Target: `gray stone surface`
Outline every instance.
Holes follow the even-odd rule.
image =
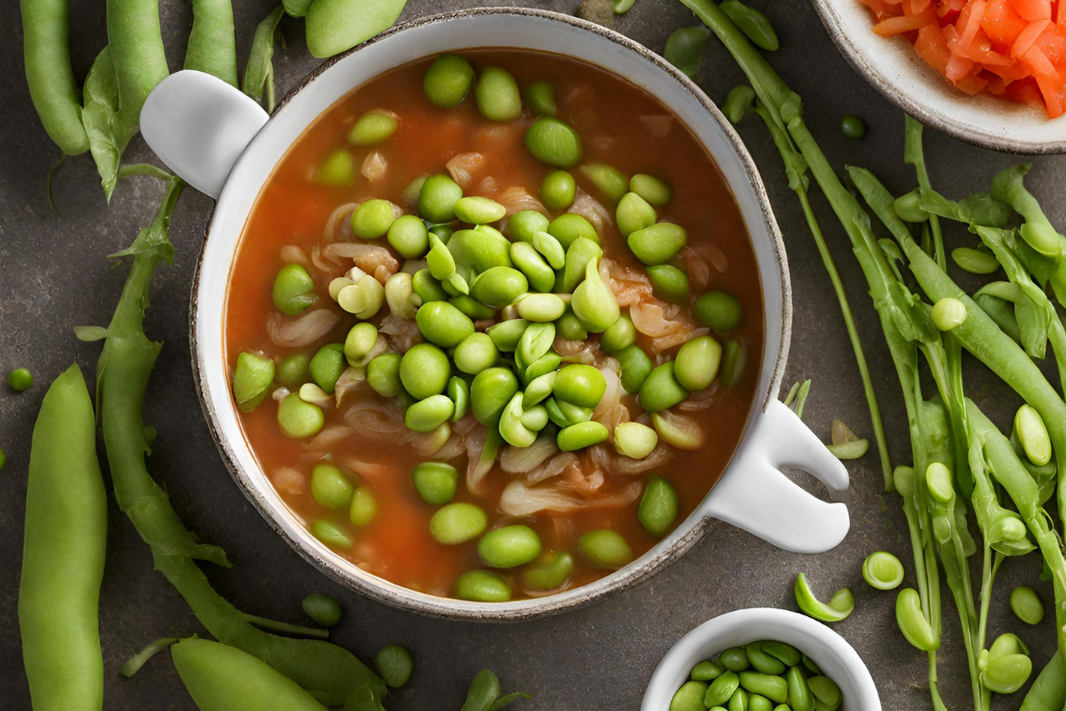
[[[183,198],[172,227],[177,262],[157,271],[148,322],[150,335],[166,343],[149,389],[145,420],[159,429],[160,439],[151,463],[187,525],[228,550],[237,567],[206,571],[220,591],[248,612],[299,621],[299,602],[309,591],[322,590],[343,601],[348,619],[334,638],[367,659],[383,645],[398,642],[411,648],[419,664],[412,685],[390,697],[390,707],[406,711],[458,708],[474,671],[491,666],[508,687],[536,695],[520,708],[565,711],[636,708],[658,659],[683,633],[716,614],[752,605],[793,608],[792,580],[804,570],[824,597],[843,585],[855,590],[858,611],[835,628],[852,642],[873,671],[886,709],[927,709],[924,658],[908,646],[894,627],[892,595],[876,593],[861,582],[860,565],[867,552],[887,548],[911,564],[899,499],[882,495],[881,475],[874,455],[850,464],[853,532],[838,550],[813,558],[787,554],[721,523],[680,562],[639,587],[595,606],[544,621],[502,626],[429,620],[372,603],[332,584],[299,559],[252,510],[223,467],[200,414],[190,370],[187,324],[192,269],[212,203],[189,189]],[[12,30],[0,49],[0,285],[0,371],[27,364],[39,381],[27,394],[0,392],[0,444],[8,459],[0,478],[0,708],[22,711],[30,705],[21,663],[16,612],[26,465],[33,419],[47,383],[74,359],[91,373],[99,348],[73,339],[71,326],[106,324],[124,279],[126,269],[109,270],[104,256],[126,246],[155,209],[160,187],[145,180],[124,183],[107,207],[88,157],[70,160],[55,177],[56,215],[45,204],[44,178],[57,153],[36,120],[22,75],[17,2],[0,5],[0,25]],[[901,163],[903,116],[861,80],[837,53],[805,0],[753,0],[775,22],[783,45],[771,61],[805,99],[808,119],[835,167],[851,162],[871,167],[897,191],[912,187],[911,171]],[[766,179],[788,244],[797,312],[788,380],[814,379],[805,419],[826,437],[831,419],[842,418],[863,436],[870,431],[861,389],[832,291],[767,135],[751,122],[741,130]],[[164,578],[152,571],[149,554],[126,519],[112,506],[101,616],[107,674],[106,709],[151,711],[194,709],[167,659],[157,657],[133,681],[118,677],[118,664],[153,638],[203,631]],[[907,460],[906,432],[897,384],[845,237],[819,195],[813,199],[844,277],[867,348],[896,460]],[[980,188],[1012,158],[970,147],[930,132],[926,145],[934,183],[956,196]],[[990,630],[1022,633],[1040,667],[1054,648],[1050,623],[1028,630],[1008,613],[1007,592],[1022,581],[1036,585],[1050,602],[1050,587],[1037,581],[1039,558],[1032,556],[1003,566]],[[672,29],[697,22],[680,4],[666,0],[640,0],[615,28],[660,52]],[[945,601],[946,629],[940,676],[945,697],[953,709],[969,708],[969,685],[953,606]],[[105,39],[103,2],[72,1],[73,53],[76,72],[82,76]],[[287,18],[282,25],[288,48],[276,55],[279,96],[318,63],[305,50],[300,23]],[[969,362],[970,392],[1004,424],[1018,402],[982,368]],[[699,79],[711,96],[720,100],[741,76],[722,48],[712,40]],[[162,16],[172,70],[178,68],[191,18],[190,2],[164,0]],[[1050,157],[1039,161],[1031,182],[1058,224],[1066,224],[1066,205],[1051,199],[1053,185],[1061,185],[1066,161]],[[255,25],[271,9],[271,0],[237,0],[238,56],[246,58]],[[403,19],[473,4],[465,0],[411,0]],[[861,142],[843,138],[838,125],[845,112],[865,117],[870,131]],[[538,5],[573,13],[578,0],[555,0]],[[127,159],[148,160],[148,151],[137,141]],[[999,702],[998,708],[1018,708],[1017,697]],[[969,238],[953,232],[952,245]]]

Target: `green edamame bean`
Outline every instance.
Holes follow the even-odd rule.
[[[1050,437],[1043,419],[1037,410],[1027,404],[1023,404],[1016,413],[1014,420],[1014,433],[1028,460],[1037,466],[1043,466],[1049,463],[1053,453]]]
[[[522,575],[522,580],[525,586],[541,591],[552,590],[561,587],[567,580],[573,567],[574,561],[572,556],[565,552],[552,552],[545,556],[541,556],[543,562],[525,571]]]
[[[665,44],[662,56],[684,74],[690,78],[695,78],[699,70],[700,60],[709,39],[708,34],[702,26],[678,28],[670,34]]]
[[[535,531],[526,525],[512,525],[499,528],[489,532],[480,539],[477,547],[478,555],[485,564],[495,568],[513,568],[533,561],[541,553],[541,542]]]
[[[490,319],[496,315],[497,310],[485,305],[468,295],[462,295],[449,298],[448,301],[460,311],[473,320]]]
[[[591,259],[586,266],[585,279],[576,287],[571,300],[571,308],[584,327],[591,333],[601,333],[616,322],[620,315],[620,309],[612,291],[602,280],[598,269],[599,259]]]
[[[418,211],[422,218],[434,223],[445,223],[453,221],[456,217],[455,212],[455,205],[463,196],[463,190],[451,177],[445,174],[440,174],[429,177],[425,180],[419,193],[418,204]]]
[[[354,485],[340,469],[334,465],[322,463],[315,466],[312,471],[311,482],[311,492],[314,499],[319,505],[331,509],[338,509],[348,507],[355,489]]]
[[[325,160],[320,164],[315,173],[314,179],[316,183],[330,187],[349,187],[354,184],[357,173],[357,167],[354,156],[344,149],[337,149],[329,154]]]
[[[251,412],[267,397],[274,379],[275,365],[273,361],[247,352],[241,352],[238,357],[232,384],[234,398],[242,412]],[[9,374],[9,385],[17,391],[23,391],[32,385],[32,377],[26,369],[18,369]],[[28,378],[15,376],[20,371],[24,371]]]
[[[363,202],[352,215],[350,223],[353,234],[360,239],[375,239],[385,235],[396,219],[392,204],[386,200],[378,199],[373,199]]]
[[[649,356],[637,345],[633,344],[625,348],[616,354],[620,364],[621,370],[620,380],[623,388],[626,392],[633,394],[638,393],[653,369],[653,365]]]
[[[354,540],[338,527],[332,523],[323,519],[318,519],[313,521],[310,527],[311,533],[322,542],[331,548],[340,549],[350,549],[354,544]]]
[[[459,199],[455,204],[454,209],[456,218],[465,223],[477,225],[493,223],[501,219],[506,215],[506,208],[492,199],[478,196],[467,196]]]
[[[573,451],[595,445],[606,440],[609,435],[607,428],[599,422],[588,421],[570,425],[560,430],[557,436],[557,445],[561,451]]]
[[[648,533],[657,538],[661,538],[670,530],[678,514],[678,496],[676,490],[663,478],[657,475],[653,475],[648,478],[648,482],[638,508],[638,519]]]
[[[584,408],[595,408],[603,397],[606,387],[606,379],[600,371],[591,365],[579,364],[571,364],[559,370],[553,388],[553,395],[557,401],[567,402]]]
[[[556,321],[557,335],[566,340],[585,340],[588,336],[588,332],[581,324],[579,319],[570,311],[568,311]]]
[[[393,397],[402,393],[402,383],[399,375],[401,360],[401,355],[394,353],[378,355],[368,363],[366,373],[367,382],[374,391],[384,397]]]
[[[548,174],[544,179],[539,189],[539,194],[541,201],[550,211],[563,211],[571,206],[576,196],[576,182],[571,174],[563,170],[558,170]]]
[[[852,115],[845,115],[842,120],[841,129],[846,137],[854,139],[859,139],[863,138],[866,132],[866,126],[864,121],[859,117]]]
[[[309,618],[318,625],[326,629],[336,628],[340,623],[343,617],[343,609],[333,598],[321,593],[313,593],[304,598],[301,604],[302,609]]]
[[[483,70],[475,85],[475,97],[478,108],[483,117],[492,121],[503,122],[516,120],[521,116],[522,108],[520,93],[514,77],[507,71],[498,67],[490,66]]]
[[[579,283],[584,279],[587,266],[589,262],[602,256],[602,250],[596,242],[585,237],[579,237],[569,244],[566,253],[566,259],[562,282],[562,292],[573,292]]]
[[[566,304],[559,295],[548,293],[540,294],[527,294],[517,302],[517,310],[520,317],[530,322],[541,323],[553,322],[562,317],[566,312]]]
[[[405,215],[396,219],[389,228],[387,234],[387,239],[390,245],[405,259],[418,259],[424,256],[429,247],[428,232],[424,223],[417,215]]]
[[[819,703],[833,711],[840,707],[842,696],[841,692],[837,684],[830,679],[824,676],[814,676],[807,680],[808,686],[815,699],[817,708]]]
[[[349,508],[349,520],[353,525],[360,526],[365,526],[370,524],[376,516],[377,510],[377,502],[371,491],[366,486],[361,486],[355,488]]]
[[[795,648],[785,643],[774,641],[765,641],[761,642],[761,650],[776,658],[788,667],[799,665],[802,657],[800,652]]]
[[[471,375],[475,375],[496,364],[499,359],[499,353],[491,337],[484,333],[475,332],[468,336],[456,346],[453,356],[454,365],[461,371]]]
[[[772,701],[771,701],[765,697],[755,694],[751,694],[748,699],[748,711],[773,711],[774,706]],[[781,704],[781,708],[787,709],[788,707]]]
[[[414,398],[419,400],[443,393],[450,377],[450,363],[446,354],[439,348],[431,344],[421,343],[412,347],[402,356],[399,369],[399,376],[405,390]]]
[[[748,38],[751,42],[760,48],[769,51],[776,51],[779,46],[779,40],[768,18],[760,11],[743,4],[738,0],[726,0],[720,5],[721,9]]]
[[[454,411],[454,402],[445,394],[434,394],[411,405],[405,411],[405,423],[408,428],[417,432],[431,432],[451,418]]]
[[[814,618],[824,622],[836,622],[841,621],[851,614],[854,609],[854,597],[850,590],[843,588],[837,591],[827,604],[817,599],[811,590],[805,574],[799,573],[794,586],[794,594],[801,611]]]
[[[315,303],[317,297],[314,293],[314,283],[310,275],[303,266],[296,264],[288,264],[277,273],[272,289],[272,296],[275,306],[283,313],[290,316],[294,316],[302,312]]]
[[[522,405],[523,393],[515,393],[502,412],[499,424],[499,432],[504,441],[513,446],[521,448],[532,446],[536,439],[536,432],[523,424],[522,419],[524,413]]]
[[[739,677],[734,671],[730,670],[720,676],[710,684],[704,698],[704,705],[710,708],[723,705],[732,697],[739,687]]]
[[[521,424],[526,428],[532,431],[537,432],[545,428],[549,420],[546,410],[543,406],[538,405],[524,410],[520,418]]]
[[[380,675],[387,685],[392,688],[402,688],[410,679],[414,670],[414,662],[409,651],[400,645],[389,645],[378,652],[375,658],[375,665]]]
[[[421,499],[428,504],[437,505],[447,504],[454,498],[457,488],[459,474],[456,468],[446,463],[440,462],[422,462],[412,470],[412,481],[415,489]]]
[[[526,87],[522,94],[522,98],[533,114],[539,116],[554,116],[557,112],[553,85],[546,81],[535,81]]]
[[[870,554],[864,561],[862,571],[864,580],[873,588],[886,591],[895,589],[902,583],[904,576],[904,567],[897,557],[890,553],[882,551]]]
[[[454,597],[464,600],[479,602],[505,602],[511,599],[511,589],[505,580],[497,574],[490,571],[474,570],[461,575],[456,581],[453,591]]]
[[[585,163],[578,169],[602,194],[608,201],[616,203],[628,192],[629,180],[627,176],[618,169],[604,163]]]
[[[939,647],[939,638],[922,611],[920,596],[914,588],[906,588],[898,594],[895,607],[897,624],[906,639],[916,648],[922,651],[936,651]],[[815,688],[811,684],[813,693]]]
[[[615,450],[621,455],[636,459],[642,459],[650,455],[658,443],[658,435],[654,429],[637,422],[626,422],[617,424],[613,432]]]
[[[673,195],[672,188],[662,179],[646,174],[636,174],[629,180],[629,191],[638,195],[651,205],[657,207],[668,205],[672,201]],[[706,35],[701,29],[701,34]]]
[[[524,242],[516,242],[511,245],[510,252],[511,259],[517,268],[525,275],[532,290],[544,293],[549,292],[553,289],[556,278],[555,272],[545,259],[531,244]]]
[[[562,362],[562,358],[552,350],[529,364],[521,374],[521,380],[524,387],[537,378],[558,369]]]
[[[644,381],[639,390],[639,398],[642,407],[649,413],[658,413],[680,403],[688,397],[689,393],[678,381],[674,373],[675,365],[673,361],[669,361],[653,369]]]
[[[1008,654],[988,663],[980,676],[982,686],[995,693],[1004,694],[1010,694],[1019,690],[1028,680],[1032,672],[1032,661],[1028,656],[1021,654]]]
[[[702,429],[697,423],[686,418],[665,417],[671,414],[667,413],[651,413],[652,424],[661,440],[675,448],[687,451],[696,451],[702,447],[706,438]]]
[[[471,295],[479,301],[493,308],[501,308],[508,305],[521,295],[527,292],[529,287],[528,281],[522,271],[506,266],[495,266],[478,275],[471,286]]]
[[[492,339],[498,350],[502,352],[514,352],[517,348],[522,336],[529,325],[529,322],[522,319],[511,319],[513,320],[504,321],[489,328],[486,332]]]
[[[445,54],[438,57],[429,68],[424,76],[423,85],[424,92],[430,101],[437,106],[444,108],[454,107],[461,103],[466,96],[474,80],[475,75],[474,70],[467,60],[460,56],[456,55]]]
[[[511,267],[510,252],[511,244],[503,234],[490,225],[478,225],[471,230],[459,230],[448,243],[448,247],[455,256],[457,264],[470,266],[475,272],[483,272],[493,267]]]
[[[693,315],[700,324],[719,333],[726,333],[738,327],[742,319],[743,309],[738,299],[734,296],[722,291],[711,291],[700,296],[695,303],[693,310]]]
[[[1044,619],[1044,605],[1035,591],[1029,586],[1019,586],[1010,593],[1010,606],[1015,615],[1023,622],[1030,625],[1037,625]]]
[[[698,663],[692,670],[690,674],[690,679],[697,681],[712,681],[725,673],[726,669],[716,662],[710,660],[706,660]]]
[[[626,566],[633,558],[632,551],[627,541],[616,531],[609,529],[600,529],[584,534],[578,541],[579,550],[593,566],[601,569],[614,570]]]
[[[293,439],[301,439],[313,436],[320,431],[324,423],[324,416],[320,407],[311,403],[304,402],[297,393],[291,393],[282,400],[278,408],[277,420],[282,433]]]
[[[482,509],[473,504],[463,502],[449,503],[437,511],[431,519],[430,524],[430,532],[433,538],[440,543],[447,545],[457,545],[473,539],[481,535],[488,523],[488,517]]]
[[[749,694],[744,688],[739,688],[730,699],[728,704],[727,711],[748,711],[748,700]]]
[[[509,218],[506,228],[507,236],[513,241],[518,241],[532,243],[534,235],[538,232],[546,231],[550,223],[549,219],[537,211],[531,210],[524,210],[516,213]]]
[[[494,367],[485,370],[477,374],[471,384],[470,391],[470,398],[471,410],[478,422],[487,427],[497,427],[504,409],[518,391],[518,382],[513,372],[506,368]]]
[[[353,126],[348,135],[349,143],[359,146],[373,145],[387,140],[395,131],[400,123],[395,115],[379,111],[371,111],[361,116]]]
[[[730,90],[721,106],[723,113],[729,121],[735,125],[739,123],[750,109],[753,107],[756,96],[753,88],[746,84],[741,84]]]
[[[727,670],[734,673],[744,671],[750,668],[750,663],[744,649],[739,647],[730,648],[722,652],[719,657],[719,663]],[[739,687],[739,677],[737,685]]]
[[[999,270],[1000,265],[995,256],[987,252],[965,247],[961,247],[953,250],[951,254],[953,261],[962,269],[970,273],[984,275],[993,274]]]
[[[554,323],[529,323],[521,337],[515,352],[516,361],[521,369],[524,365],[533,363],[546,354],[552,349],[556,334]]]
[[[565,251],[562,245],[556,237],[545,231],[538,231],[533,235],[532,242],[534,247],[545,259],[553,269],[562,269],[565,264]]]
[[[616,355],[636,342],[636,329],[629,315],[625,313],[620,315],[619,319],[604,331],[600,343],[601,349],[608,354]]]
[[[919,190],[917,188],[896,198],[893,204],[893,209],[896,215],[903,221],[916,224],[928,221],[929,215],[921,206],[921,200]]]
[[[572,243],[579,238],[584,237],[598,245],[600,240],[598,234],[593,226],[585,217],[572,213],[566,213],[553,219],[546,230],[551,236],[556,238],[563,249],[568,250]]]
[[[415,294],[422,300],[423,304],[438,301],[446,301],[449,297],[448,293],[444,290],[440,282],[434,278],[428,268],[417,271],[412,278],[412,288]]]
[[[701,336],[686,342],[679,350],[674,361],[674,375],[680,385],[688,391],[698,391],[709,387],[717,376],[722,354],[722,348],[711,336]]]
[[[681,249],[687,242],[687,231],[681,226],[666,222],[660,222],[633,232],[627,238],[627,244],[635,256],[647,265],[656,265],[663,264],[674,258]]]
[[[436,224],[428,227],[428,232],[437,236],[442,242],[447,243],[449,242],[453,234],[452,228],[444,224]],[[424,178],[423,182],[419,185],[424,184]]]
[[[702,699],[706,694],[708,685],[700,681],[688,681],[680,687],[673,697],[669,707],[669,711],[707,711]]]
[[[788,684],[784,677],[756,671],[741,671],[738,676],[742,687],[749,692],[758,694],[778,703],[786,703],[788,699]]]
[[[351,366],[362,367],[366,365],[368,355],[372,352],[378,341],[378,332],[376,327],[369,323],[357,323],[349,330],[342,348],[344,357]],[[315,376],[314,359],[311,360],[312,376]],[[341,373],[337,372],[338,378]]]
[[[656,211],[645,199],[630,191],[621,198],[616,209],[616,223],[622,235],[627,238],[639,231],[655,225],[658,218]]]
[[[276,365],[275,376],[277,382],[291,389],[296,388],[310,379],[309,366],[310,359],[306,353],[297,353],[284,358]]]
[[[469,408],[469,386],[466,380],[457,376],[453,376],[449,380],[446,390],[446,395],[451,399],[454,404],[454,411],[452,417],[452,422],[457,422],[464,417]]]
[[[434,301],[421,305],[416,314],[416,322],[423,336],[429,341],[443,348],[455,347],[466,338],[475,332],[472,320],[453,305],[446,301]]]
[[[656,297],[669,303],[687,304],[691,293],[688,277],[683,271],[670,264],[648,266],[647,271],[653,287],[653,292]]]
[[[814,707],[814,698],[807,684],[806,678],[801,668],[797,666],[792,666],[787,671],[785,677],[788,688],[788,703],[794,711],[813,711]]]
[[[583,157],[582,141],[576,131],[560,120],[550,117],[540,117],[528,130],[525,137],[525,145],[534,158],[553,167],[567,169],[576,166]]]

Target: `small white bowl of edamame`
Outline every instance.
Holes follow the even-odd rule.
[[[689,681],[696,665],[716,658],[728,650],[741,650],[754,641],[773,641],[783,643],[804,655],[821,674],[803,672],[806,677],[823,676],[834,684],[817,683],[810,689],[826,695],[826,689],[839,688],[839,697],[834,705],[823,700],[822,705],[842,711],[880,711],[882,707],[870,672],[855,650],[839,635],[818,621],[794,612],[769,608],[755,608],[734,611],[714,618],[690,631],[669,650],[652,675],[640,711],[676,711],[707,708],[700,697],[704,688],[693,685],[689,690],[689,701],[672,706],[675,693]],[[698,674],[710,689],[715,682],[707,678],[717,673],[707,665],[708,674]],[[722,694],[731,694],[732,683],[717,684]],[[768,683],[766,679],[748,677],[748,681]],[[804,660],[795,666],[811,670]],[[719,706],[732,708],[725,698]],[[780,702],[773,700],[771,708],[776,708]]]

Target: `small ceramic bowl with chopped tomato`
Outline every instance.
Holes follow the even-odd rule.
[[[834,41],[853,67],[887,98],[924,123],[958,139],[991,149],[1026,154],[1066,154],[1066,43],[1066,0],[814,0],[814,5]]]

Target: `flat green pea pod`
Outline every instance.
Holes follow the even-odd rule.
[[[709,685],[702,681],[688,681],[681,686],[673,696],[669,707],[669,711],[706,711],[703,701]]]
[[[576,166],[581,160],[583,156],[582,140],[575,130],[560,120],[546,116],[538,119],[528,130],[525,137],[525,145],[534,158],[551,166],[566,169]]]
[[[103,667],[98,620],[98,604],[104,565],[107,524],[107,498],[96,454],[96,422],[90,397],[78,366],[74,365],[58,377],[46,393],[33,432],[27,484],[23,555],[18,604],[23,657],[33,708],[45,711],[99,711],[103,704]]]
[[[331,57],[346,51],[392,26],[399,17],[406,4],[406,0],[313,0],[305,19],[307,46],[312,55],[320,59]]]
[[[197,707],[202,711],[260,711],[267,708],[277,711],[326,711],[324,707],[308,692],[261,660],[238,649],[208,640],[192,638],[181,641],[169,649],[178,674]]]
[[[1060,711],[1066,703],[1066,666],[1063,662],[1063,654],[1058,650],[1034,682],[1022,703],[1020,711]]]
[[[616,322],[620,315],[620,309],[614,294],[601,278],[598,267],[600,260],[594,258],[588,262],[585,272],[585,278],[575,289],[571,302],[572,311],[590,333],[601,333]]]
[[[797,577],[794,588],[795,597],[800,608],[807,615],[824,622],[838,622],[848,617],[854,609],[854,597],[848,588],[842,588],[835,593],[828,603],[823,603],[816,598],[810,588],[805,573],[800,573]]]
[[[21,0],[21,8],[25,72],[32,101],[44,128],[54,143],[67,155],[78,155],[89,149],[89,140],[82,122],[81,93],[76,83],[72,69],[68,44],[69,36],[68,8],[66,0]]]
[[[1001,694],[1010,694],[1019,690],[1028,680],[1032,672],[1032,661],[1028,656],[1021,654],[1008,654],[989,662],[987,666],[981,673],[981,685],[990,691]]]
[[[562,285],[562,292],[573,292],[579,283],[584,279],[587,266],[590,261],[602,257],[602,249],[596,241],[583,236],[572,241],[566,251],[565,264]]]
[[[635,256],[647,265],[656,265],[663,264],[674,258],[687,242],[687,231],[681,226],[667,222],[660,222],[631,233],[627,239],[627,244]]]
[[[737,0],[726,0],[719,6],[723,13],[727,15],[748,38],[751,42],[760,48],[769,51],[776,51],[779,47],[779,40],[768,18],[760,11],[743,4]]]
[[[912,588],[906,588],[898,594],[895,607],[897,624],[906,639],[916,648],[922,651],[936,651],[940,645],[940,641],[936,632],[932,627],[922,611],[920,597],[917,591]]]
[[[709,36],[702,26],[677,28],[667,39],[663,53],[663,57],[689,78],[694,78],[698,72],[701,57],[707,45]]]
[[[522,582],[527,587],[542,591],[554,590],[563,586],[568,579],[574,563],[574,559],[568,552],[550,552],[540,556],[540,560],[535,566],[531,567],[522,573]]]
[[[234,21],[231,0],[193,0],[193,24],[189,34],[183,68],[205,72],[221,79],[234,87],[238,87]]]
[[[135,126],[139,121],[140,112],[146,98],[159,82],[169,74],[161,36],[158,0],[107,0],[106,14],[109,52],[114,66],[119,98],[119,116],[126,126]]]

